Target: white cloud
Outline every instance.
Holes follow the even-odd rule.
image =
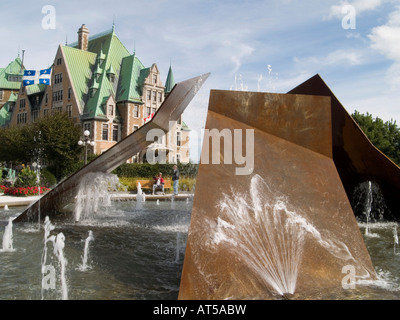
[[[399,90],[400,86],[400,6],[395,11],[390,14],[387,23],[383,25],[373,28],[371,32],[368,36],[371,42],[371,48],[376,50],[389,59],[393,61],[392,66],[387,70],[386,79],[392,89]]]
[[[395,11],[390,14],[390,15],[387,23],[383,25],[373,28],[371,34],[368,36],[371,41],[371,47],[377,50],[386,56],[390,59],[400,62],[400,7]]]
[[[330,11],[327,17],[326,16],[327,19],[338,18],[340,19],[344,17],[343,10],[344,7],[349,5],[353,6],[357,15],[367,11],[375,10],[385,2],[384,0],[356,0],[351,2],[349,1],[341,1],[337,4],[330,7]]]
[[[331,66],[336,66],[340,67],[349,66],[354,66],[359,65],[363,63],[363,55],[362,51],[358,51],[354,49],[339,49],[332,52],[325,56],[321,57],[313,57],[299,58],[295,57],[294,60],[298,67],[303,68],[310,68],[318,70],[324,67]]]

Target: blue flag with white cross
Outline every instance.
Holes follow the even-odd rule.
[[[49,69],[37,70],[24,70],[23,83],[24,86],[27,86],[35,84],[41,84],[50,85],[51,73],[51,68],[47,68]]]

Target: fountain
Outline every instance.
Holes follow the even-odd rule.
[[[49,234],[56,228],[50,221],[49,217],[47,215],[44,222],[44,247],[42,257],[41,269],[42,275],[42,300],[45,296],[44,294],[45,290],[56,289],[56,279],[55,268],[52,264],[48,264],[48,250],[48,242],[52,243],[53,247],[53,251],[54,255],[58,258],[58,262],[60,269],[61,293],[61,300],[68,300],[68,288],[66,278],[66,267],[67,261],[64,256],[65,238],[64,234],[61,232],[56,235]]]
[[[373,181],[379,184],[381,192],[385,200],[384,214],[383,218],[387,220],[398,220],[400,213],[400,203],[398,200],[398,196],[400,189],[399,167],[391,160],[372,144],[351,116],[346,110],[334,94],[321,77],[317,74],[287,93],[312,96],[324,96],[330,98],[331,131],[332,157],[341,181],[349,199],[352,199],[354,188],[367,180]]]
[[[117,175],[98,172],[87,173],[81,180],[75,202],[75,207],[74,211],[75,221],[78,222],[82,220],[90,220],[99,215],[107,215],[107,208],[111,208],[111,201],[112,193],[116,192],[122,188]]]
[[[154,141],[147,141],[147,133],[151,130],[157,129],[165,132],[169,131],[170,121],[177,121],[190,102],[208,77],[209,73],[197,77],[177,83],[164,101],[151,120],[119,142],[81,169],[56,186],[51,191],[47,193],[38,201],[29,206],[22,214],[15,218],[14,222],[31,221],[37,221],[39,212],[46,212],[47,215],[56,215],[74,200],[77,194],[81,179],[90,172],[98,172],[109,173],[139,152],[144,149]]]
[[[349,169],[345,165],[345,161],[368,157],[372,160],[376,153],[372,152],[366,156],[363,152],[371,142],[358,139],[360,128],[354,129],[352,118],[339,128],[351,128],[358,131],[341,136],[335,131],[338,117],[347,114],[340,109],[340,105],[319,77],[314,77],[288,94],[211,90],[206,125],[206,130],[220,133],[218,137],[211,136],[212,141],[204,141],[198,175],[179,295],[179,299],[236,299],[251,298],[268,299],[285,296],[300,297],[333,290],[337,297],[347,296],[346,289],[343,285],[343,270],[350,270],[357,283],[376,280],[377,276],[349,200],[349,189],[354,190],[353,184],[360,176],[350,181],[342,178]],[[385,197],[400,189],[400,169],[384,157],[377,160],[393,174],[388,178],[392,186],[385,185]],[[226,132],[229,128],[234,132],[240,131],[254,134],[253,139],[241,138],[241,148],[235,149],[240,144],[229,142]],[[243,167],[243,161],[232,162],[232,158],[243,160],[243,150],[253,151],[253,161],[245,154],[252,166]],[[364,149],[352,152],[352,139],[353,135]],[[338,137],[342,138],[339,146],[346,146],[347,158],[339,148]],[[376,172],[375,167],[369,168],[372,178]],[[358,163],[354,163],[354,168],[358,169]],[[211,156],[214,162],[209,165]]]
[[[136,207],[139,211],[141,208],[142,210],[143,204],[145,201],[145,196],[141,188],[141,186],[140,182],[138,182],[137,187],[136,203]]]
[[[61,298],[100,299],[114,298],[119,299],[269,299],[316,297],[329,292],[336,299],[352,297],[366,283],[376,283],[381,273],[376,272],[364,241],[375,241],[361,233],[347,194],[349,186],[342,181],[332,132],[332,97],[297,94],[273,94],[211,90],[206,128],[221,131],[228,128],[252,133],[253,141],[243,136],[241,152],[254,150],[254,164],[246,169],[248,174],[237,175],[238,170],[245,163],[200,164],[192,213],[183,210],[178,202],[147,203],[139,209],[129,204],[111,201],[112,208],[101,204],[89,210],[98,213],[87,221],[85,210],[79,209],[79,223],[70,223],[61,215],[54,215],[54,221],[63,221],[56,236],[50,233],[55,229],[45,214],[45,239],[42,262],[42,297],[55,283],[50,280],[57,275],[62,289]],[[88,254],[90,233],[82,256],[82,240],[89,230],[96,234],[96,244],[91,253],[92,271],[83,273],[75,267]],[[77,189],[84,175],[81,171],[75,178],[67,182],[39,206],[44,214],[52,201],[65,190]],[[19,225],[19,237],[38,238],[24,229],[37,216],[33,211],[39,204],[18,216],[17,222],[28,222]],[[116,149],[87,170],[106,162],[107,171],[119,162],[111,157],[118,153]],[[353,292],[342,286],[347,275],[342,270],[350,270],[357,286]],[[1,287],[0,293],[8,299],[15,297],[12,289]],[[47,247],[52,242],[57,263],[53,266]],[[179,263],[187,234],[187,242],[182,273]],[[215,152],[212,144],[208,144],[201,156]],[[36,279],[21,281],[29,288],[35,287]],[[159,113],[153,126],[159,126],[164,117]],[[42,238],[39,245],[33,239],[29,246],[43,248]],[[230,150],[236,160],[244,157],[235,150]],[[138,137],[143,137],[149,128],[145,128]],[[11,264],[19,264],[21,260],[16,258]],[[0,274],[0,287],[5,275]],[[392,291],[384,297],[396,296]],[[394,235],[390,232],[390,244]],[[230,145],[224,140],[223,147]],[[369,297],[368,292],[360,297]],[[37,266],[25,268],[35,270]]]
[[[393,249],[395,255],[400,255],[400,252],[398,246],[399,248],[399,241],[397,229],[397,225],[395,225],[393,229],[394,246]]]
[[[79,270],[83,272],[88,270],[89,268],[88,264],[87,263],[89,252],[89,243],[94,240],[93,233],[90,229],[89,232],[89,234],[85,241],[84,252],[84,253],[82,257],[82,265],[79,266]]]
[[[10,217],[7,225],[5,228],[4,234],[3,235],[2,248],[1,252],[11,252],[15,250],[13,247],[13,229],[12,231],[13,225],[12,218]]]
[[[180,237],[180,232],[178,231],[176,235],[176,252],[175,263],[178,263],[179,262],[180,254],[180,250],[181,244],[180,246],[180,241],[181,235]]]

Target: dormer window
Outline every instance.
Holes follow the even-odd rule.
[[[111,64],[108,70],[107,69],[107,74],[108,78],[111,83],[114,83],[115,79],[115,73],[113,68]]]
[[[8,81],[11,82],[22,82],[22,76],[10,75],[8,75]]]
[[[114,106],[112,105],[108,105],[108,116],[112,116],[110,117],[114,116]]]
[[[94,97],[95,93],[96,95],[97,89],[98,88],[93,87],[91,88],[90,89],[89,94],[90,92],[90,97]]]
[[[157,76],[155,73],[153,76],[153,84],[157,84]]]
[[[95,80],[98,82],[100,78],[102,71],[100,67],[99,66],[98,64],[95,72]]]

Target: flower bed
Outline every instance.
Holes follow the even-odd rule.
[[[4,195],[15,196],[19,197],[34,196],[41,195],[49,191],[50,191],[50,189],[45,187],[25,187],[27,188],[21,187],[8,187],[0,186],[0,190],[4,191]]]

